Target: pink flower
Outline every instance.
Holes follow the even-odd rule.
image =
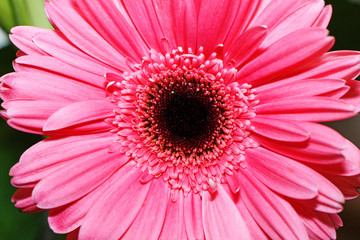
[[[352,51],[328,52],[335,42],[326,29],[332,10],[323,0],[287,0],[279,1],[261,0],[225,1],[203,0],[155,0],[151,1],[129,0],[96,1],[92,0],[45,0],[46,11],[55,30],[46,30],[33,27],[17,27],[12,30],[11,40],[20,50],[14,64],[15,72],[2,77],[0,95],[4,101],[2,115],[11,126],[22,131],[49,136],[26,151],[11,171],[13,185],[20,189],[12,196],[16,206],[26,213],[49,209],[49,225],[57,233],[69,233],[68,239],[254,239],[335,239],[337,228],[343,224],[338,215],[345,200],[359,196],[356,187],[360,187],[360,150],[332,129],[318,123],[350,118],[360,111],[360,83],[354,79],[360,74],[360,53]]]

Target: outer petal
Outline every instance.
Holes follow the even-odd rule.
[[[165,207],[169,201],[169,188],[165,182],[162,179],[152,180],[152,181],[148,194],[142,207],[139,213],[132,224],[127,231],[122,237],[121,239],[126,240],[141,239],[152,240],[158,240],[165,219],[166,209]]]
[[[312,172],[309,168],[293,160],[274,153],[262,148],[257,148],[253,150],[246,150],[246,161],[248,169],[266,186],[274,191],[291,198],[300,199],[313,199],[317,194],[317,185],[310,177]]]
[[[79,131],[80,132],[89,133],[109,130],[112,127],[108,124],[104,122],[106,118],[113,117],[114,113],[113,112],[116,106],[110,103],[106,100],[91,100],[89,101],[77,102],[60,109],[50,116],[45,123],[43,128],[44,132],[61,132],[65,131],[65,134],[70,131],[74,134]]]
[[[242,186],[241,198],[245,205],[251,213],[255,220],[268,236],[272,239],[308,239],[305,228],[298,215],[288,202],[282,199],[272,192],[255,178],[252,174],[245,170],[238,171],[241,174]]]
[[[103,77],[105,73],[112,72],[118,73],[119,72],[121,73],[123,69],[116,69],[115,67],[102,62],[96,59],[82,51],[74,45],[64,36],[62,32],[55,30],[56,31],[47,30],[49,31],[37,32],[34,36],[34,41],[38,47],[39,47],[48,54],[66,63],[67,64],[83,70],[90,73],[96,74]],[[124,68],[127,69],[127,67]]]
[[[196,194],[190,194],[184,198],[184,221],[188,238],[191,239],[203,240],[205,239],[203,226],[202,215],[202,205],[200,196]]]
[[[40,48],[35,45],[33,41],[33,37],[36,32],[45,31],[47,30],[45,30],[40,28],[29,26],[19,26],[11,29],[11,35],[9,36],[14,45],[18,47],[22,52],[26,54],[37,55],[45,55],[47,54],[40,49]]]
[[[12,180],[12,184],[17,185],[21,185],[39,181],[56,170],[62,167],[72,160],[82,156],[83,155],[90,155],[92,153],[101,149],[106,149],[112,143],[113,135],[108,133],[103,134],[95,134],[87,136],[82,136],[59,138],[48,138],[36,144],[23,153],[20,159],[20,162],[11,168],[10,175],[14,176]]]
[[[94,204],[88,213],[80,229],[79,236],[79,240],[117,240],[123,235],[134,220],[138,214],[144,202],[150,187],[150,183],[142,184],[140,180],[141,171],[132,169],[134,168],[129,164],[123,167],[115,173],[114,178],[116,180],[113,185],[106,190],[101,199]],[[99,224],[100,221],[103,224]]]
[[[279,119],[301,121],[318,122],[322,122],[340,120],[356,116],[357,113],[354,106],[347,103],[343,101],[326,97],[306,97],[302,98],[280,99],[268,103],[260,104],[256,107],[256,113],[262,116],[270,118],[275,118]]]
[[[346,145],[345,139],[339,134],[335,131],[325,126],[319,124],[313,123],[306,123],[302,123],[302,127],[310,133],[310,138],[308,142],[300,144],[291,144],[293,143],[286,144],[277,141],[271,140],[258,136],[252,136],[257,142],[271,150],[294,159],[315,164],[325,165],[320,167],[323,168],[327,165],[340,163],[344,161],[344,156],[341,151]]]
[[[28,72],[32,73],[38,69],[41,69],[45,72],[50,72],[55,73],[59,75],[63,75],[73,80],[74,81],[84,83],[97,88],[104,89],[105,85],[104,73],[95,74],[86,70],[80,68],[66,63],[54,57],[48,56],[36,56],[32,55],[30,56],[24,56],[16,59],[14,67],[16,71],[21,73]]]
[[[239,9],[241,6],[241,1],[236,1],[226,0],[220,1],[206,0],[202,0],[199,7],[198,12],[198,46],[203,46],[205,51],[205,55],[211,54],[218,44],[224,43],[223,42],[230,29]]]
[[[85,195],[97,187],[116,171],[120,167],[128,161],[128,157],[120,154],[111,153],[105,148],[80,157],[71,161],[65,166],[42,179],[36,186],[33,193],[33,199],[37,202],[39,207],[47,209],[62,206],[78,199]]]
[[[237,239],[242,240],[251,239],[250,235],[244,220],[240,213],[236,207],[235,204],[221,185],[218,185],[216,194],[212,195],[208,192],[204,192],[203,200],[202,203],[203,219],[205,234],[206,239],[212,240],[221,239]]]
[[[305,67],[298,72],[294,74],[287,76],[283,76],[292,81],[305,79],[312,78],[322,78],[339,79],[343,79],[347,80],[354,79],[360,74],[360,52],[352,51],[335,51],[326,53],[317,60],[309,65]]]
[[[290,142],[303,142],[309,139],[309,132],[303,128],[302,129],[301,124],[296,122],[285,120],[280,120],[268,118],[260,116],[256,116],[251,122],[254,127],[254,132],[266,137],[279,141]]]
[[[126,63],[125,57],[96,31],[79,13],[81,12],[75,1],[69,0],[60,1],[56,0],[54,1],[45,1],[45,7],[48,15],[50,15],[52,21],[56,26],[71,42],[88,54],[101,61],[122,70],[128,69]],[[109,1],[100,1],[103,2],[109,3]]]
[[[328,31],[323,29],[315,28],[310,28],[306,29],[302,29],[291,33],[280,39],[273,44],[266,48],[260,56],[256,58],[246,65],[238,72],[237,77],[238,81],[251,84],[254,86],[270,81],[275,78],[295,71],[298,67],[303,65],[303,64],[318,58],[331,48],[334,42],[334,38],[327,37]]]
[[[259,26],[251,28],[250,28],[237,38],[233,44],[228,51],[228,55],[224,56],[226,60],[230,60],[232,59],[236,61],[235,67],[238,67],[242,65],[258,48],[265,38],[267,34],[267,28],[264,26]]]
[[[38,212],[43,210],[41,209],[40,209],[36,206],[36,202],[32,199],[32,194],[33,188],[19,188],[14,194],[11,200],[11,201],[15,203],[15,207],[16,207],[21,209],[21,212],[28,213],[33,213]]]
[[[280,99],[285,98],[299,98],[315,96],[322,96],[341,89],[346,85],[346,81],[341,79],[303,79],[295,81],[286,79],[263,85],[257,88],[256,89],[257,99],[261,102],[269,102]]]
[[[77,0],[73,6],[84,18],[93,28],[110,46],[115,48],[122,56],[129,58],[137,62],[141,61],[142,57],[148,52],[148,48],[135,27],[127,18],[126,14],[121,5],[116,5],[116,1],[104,1],[82,0]],[[83,35],[79,33],[78,37],[84,39],[88,32]]]
[[[184,196],[182,192],[180,192],[177,197],[175,202],[171,201],[167,201],[165,220],[160,234],[159,239],[184,239],[183,237],[183,233],[185,229],[184,220]]]
[[[274,26],[269,25],[269,34],[263,43],[261,47],[266,47],[270,45],[282,37],[286,35],[299,29],[311,27],[322,11],[324,7],[324,0],[314,0],[309,2],[300,7],[293,12],[288,15],[285,15],[283,19],[279,23]]]

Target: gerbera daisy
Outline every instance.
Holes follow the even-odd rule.
[[[29,27],[17,27],[12,30],[11,40],[20,50],[14,64],[15,72],[2,77],[0,97],[4,100],[2,115],[12,127],[27,132],[50,136],[26,151],[10,171],[13,185],[19,188],[12,198],[16,206],[26,213],[49,209],[49,226],[57,233],[69,233],[68,239],[95,240],[141,239],[335,239],[337,228],[343,224],[338,215],[345,200],[359,196],[356,188],[360,186],[360,150],[335,131],[319,123],[354,117],[360,109],[360,83],[354,79],[360,74],[360,53],[352,51],[328,52],[335,42],[326,29],[332,10],[323,0],[241,0],[102,0],[45,0],[46,11],[55,31]]]

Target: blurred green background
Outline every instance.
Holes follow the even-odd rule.
[[[17,162],[21,154],[30,146],[42,139],[40,136],[23,133],[15,130],[7,126],[5,121],[0,119],[0,240],[52,240],[65,239],[64,235],[54,235],[47,225],[46,216],[47,212],[32,214],[28,214],[20,213],[13,205],[10,200],[15,188],[10,185],[9,169]],[[43,0],[0,0],[0,26],[2,31],[0,33],[0,75],[13,71],[11,64],[15,57],[16,49],[8,40],[7,34],[13,26],[20,25],[30,25],[51,28],[46,19],[43,9]],[[360,50],[360,0],[328,0],[326,4],[332,4],[334,9],[332,20],[329,27],[331,35],[336,36],[336,43],[333,50],[344,49]],[[360,239],[360,198],[346,202],[344,211],[340,214],[344,222],[344,227],[338,230],[338,239],[345,240]],[[360,117],[328,124],[357,145],[360,146]]]

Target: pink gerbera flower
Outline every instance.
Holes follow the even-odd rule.
[[[13,185],[20,189],[13,196],[15,206],[28,213],[49,209],[49,225],[57,233],[70,233],[67,239],[96,240],[131,239],[335,239],[335,231],[342,223],[338,215],[345,200],[359,196],[356,188],[360,186],[360,152],[355,146],[332,129],[318,123],[354,117],[360,109],[360,83],[354,79],[360,74],[360,53],[351,51],[328,52],[335,42],[326,29],[332,10],[321,0],[241,0],[102,0],[45,0],[46,11],[55,30],[48,30],[31,27],[17,27],[12,30],[11,40],[20,50],[14,64],[15,72],[2,77],[0,94],[4,101],[1,115],[16,129],[49,137],[27,150],[11,171]]]

